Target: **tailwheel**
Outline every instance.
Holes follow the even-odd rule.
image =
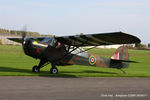
[[[57,74],[58,73],[58,69],[55,67],[54,69],[53,66],[50,70],[50,73],[53,74]]]
[[[40,68],[37,66],[33,66],[32,71],[32,72],[36,72],[36,73],[40,71]]]

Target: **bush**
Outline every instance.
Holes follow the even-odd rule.
[[[0,40],[0,45],[2,45],[2,40]]]
[[[146,45],[142,44],[136,44],[136,46],[139,50],[140,49],[146,48]]]

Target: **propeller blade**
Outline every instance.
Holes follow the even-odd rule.
[[[22,37],[22,45],[24,45],[26,40],[27,33],[26,29],[27,30],[26,26],[25,25],[23,30]]]

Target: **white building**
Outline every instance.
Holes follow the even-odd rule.
[[[3,44],[7,44],[16,45],[20,45],[22,44],[12,41],[8,40],[7,38],[18,38],[22,36],[13,35],[5,34],[0,34],[0,39],[2,43]]]
[[[98,46],[98,48],[116,48],[116,49],[120,47],[120,46],[124,46],[122,45],[108,45],[106,46]]]

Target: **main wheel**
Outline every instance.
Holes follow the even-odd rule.
[[[39,66],[35,66],[32,68],[32,72],[36,72],[36,73],[40,71],[41,70],[37,67]]]
[[[58,73],[58,69],[55,67],[56,68],[51,68],[50,71],[51,74],[57,74]]]

